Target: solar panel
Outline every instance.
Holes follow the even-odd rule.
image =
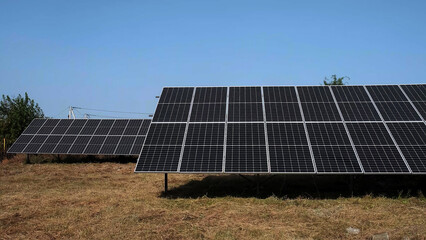
[[[410,101],[400,87],[396,86],[337,86],[291,87],[278,86],[266,87],[210,87],[194,88],[193,99],[189,102],[189,93],[184,103],[170,101],[166,104],[185,104],[189,106],[184,112],[180,111],[179,116],[171,110],[164,110],[161,100],[156,112],[162,112],[177,124],[182,124],[183,134],[179,133],[183,143],[158,146],[180,146],[181,151],[173,161],[179,163],[171,172],[228,172],[232,173],[255,172],[298,173],[304,172],[331,173],[375,173],[404,173],[410,171],[398,145],[390,134],[387,126],[393,122],[404,121],[418,122],[422,120]],[[410,87],[411,95],[416,94],[414,106],[421,100],[422,90]],[[159,123],[165,120],[154,117],[153,124]],[[180,95],[168,89],[168,95]],[[380,154],[387,149],[390,151],[389,155]],[[166,171],[155,164],[157,171]],[[138,162],[145,161],[142,154]],[[144,146],[152,146],[146,142]],[[381,158],[373,158],[379,154]],[[418,112],[423,112],[419,106]]]
[[[343,174],[366,173],[374,174],[425,173],[426,126],[424,120],[426,105],[425,84],[415,85],[355,86],[317,86],[287,87],[283,86],[261,87],[181,87],[164,88],[152,121],[137,119],[104,119],[100,120],[40,119],[34,120],[12,146],[8,152],[27,153],[139,155],[135,172],[237,173],[298,173]]]
[[[144,136],[150,124],[151,120],[135,119],[130,120],[128,119],[88,119],[35,119],[11,147],[8,152],[13,153],[44,154],[92,154],[115,155],[138,155],[143,145]]]

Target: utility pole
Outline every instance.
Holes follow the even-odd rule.
[[[74,119],[76,119],[75,115],[73,111],[73,107],[71,105],[69,109],[68,119],[71,119],[71,117]]]

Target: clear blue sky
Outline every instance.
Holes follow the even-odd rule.
[[[426,83],[426,1],[208,1],[11,1],[0,1],[0,93],[15,96],[26,91],[38,102],[49,117],[66,117],[65,108],[69,105],[123,111],[154,112],[157,101],[154,97],[160,94],[163,86],[301,85],[319,85],[324,77],[334,74],[351,76],[350,84],[381,84]],[[137,117],[133,115],[120,115],[111,113],[110,116]]]

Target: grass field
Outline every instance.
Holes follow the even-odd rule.
[[[134,163],[59,163],[25,164],[19,156],[17,158],[3,161],[0,165],[0,239],[119,239],[123,238],[164,239],[340,239],[367,239],[378,233],[387,232],[391,239],[426,239],[426,200],[421,192],[425,181],[424,177],[390,179],[374,178],[365,178],[355,179],[353,196],[345,177],[317,177],[280,176],[269,179],[263,176],[259,194],[254,184],[236,175],[229,176],[185,175],[169,174],[169,194],[163,195],[164,174],[133,174]],[[347,226],[360,229],[359,235],[349,235],[346,231]]]

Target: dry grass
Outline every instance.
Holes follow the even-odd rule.
[[[43,164],[24,164],[15,160],[0,163],[0,239],[7,239],[111,239],[132,238],[155,239],[339,239],[364,239],[381,232],[388,232],[391,238],[425,239],[426,233],[426,200],[423,196],[409,197],[374,197],[370,195],[358,197],[324,197],[320,198],[292,197],[286,195],[272,196],[265,187],[260,198],[253,196],[249,185],[237,176],[208,177],[200,175],[169,175],[169,186],[171,190],[169,197],[162,197],[163,183],[163,174],[133,174],[134,163],[123,164],[111,163]],[[345,229],[350,226],[361,229],[360,235],[348,235]],[[216,188],[211,185],[225,186],[231,183],[235,185],[225,190]],[[247,189],[237,194],[233,194],[234,189]],[[279,181],[271,181],[272,189]],[[275,188],[283,191],[282,185]]]

